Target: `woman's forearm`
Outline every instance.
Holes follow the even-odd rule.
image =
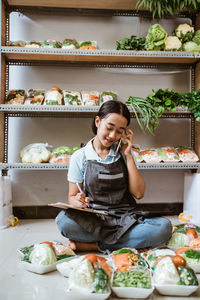
[[[127,161],[127,165],[129,181],[129,190],[132,195],[136,198],[139,199],[143,198],[145,190],[145,182],[138,170],[133,157],[131,153],[130,155],[126,156]]]

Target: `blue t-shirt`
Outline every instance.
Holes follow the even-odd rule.
[[[88,142],[86,146],[74,152],[70,159],[70,163],[68,173],[68,181],[75,183],[83,183],[84,181],[84,177],[86,166],[86,161],[89,160],[95,160],[98,162],[108,164],[115,162],[121,157],[119,150],[115,155],[116,145],[114,144],[112,145],[108,154],[104,160],[98,156],[98,155],[95,151],[92,144],[93,139]]]

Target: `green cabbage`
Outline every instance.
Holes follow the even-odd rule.
[[[155,25],[151,25],[149,28],[146,38],[145,46],[146,50],[151,51],[157,51],[164,50],[165,46],[165,41],[167,37],[167,33],[164,29],[160,24],[153,24]]]
[[[37,246],[36,244],[33,250],[30,255],[30,259],[29,257],[31,263],[41,265],[47,265],[55,263],[57,260],[54,252],[50,245],[46,244],[38,244]]]
[[[187,246],[189,241],[187,235],[183,234],[184,233],[174,232],[171,238],[168,242],[167,245],[173,247],[183,247]]]
[[[194,42],[190,41],[184,44],[183,45],[183,51],[193,52],[195,57],[199,54],[200,50],[200,45],[198,45]]]
[[[197,30],[195,33],[195,34],[192,40],[194,42],[198,45],[200,45],[200,30]]]

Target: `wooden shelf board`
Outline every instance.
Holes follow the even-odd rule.
[[[67,0],[15,0],[7,0],[9,6],[30,6],[47,7],[68,8],[82,8],[101,9],[105,9],[126,10],[136,10],[136,6],[137,0],[108,0],[110,1],[104,0],[99,1],[95,0],[73,0],[75,1]]]
[[[141,56],[139,52],[133,51],[133,55],[118,55],[112,55],[112,53],[109,55],[103,54],[105,55],[94,55],[96,54],[91,55],[85,54],[87,55],[61,54],[57,54],[51,53],[47,54],[37,53],[27,53],[11,52],[7,52],[3,51],[3,53],[9,61],[21,61],[28,62],[41,61],[62,62],[60,61],[67,62],[71,62],[106,63],[149,63],[156,64],[160,63],[167,64],[188,64],[192,65],[199,61],[199,56],[197,59],[192,55],[185,57],[176,55],[172,56],[168,56],[163,53],[162,56],[153,55],[149,56]]]

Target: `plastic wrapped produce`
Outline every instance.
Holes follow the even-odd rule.
[[[26,90],[22,90],[20,89],[18,90],[10,90],[8,93],[8,95],[6,99],[6,104],[14,104],[18,105],[23,104],[27,95],[25,91]]]
[[[74,39],[67,39],[67,38],[63,40],[62,45],[62,49],[70,49],[68,50],[73,49],[78,49],[79,47],[79,46],[78,42]]]
[[[51,157],[49,162],[52,163],[66,163],[68,164],[70,160],[71,155],[73,152],[74,151],[70,148],[66,146],[62,146],[58,147],[54,149],[53,150],[51,154]]]
[[[84,42],[80,42],[80,49],[87,50],[92,50],[97,49],[97,42],[95,41],[82,41]]]
[[[49,145],[46,143],[33,143],[35,144],[30,144],[23,148],[20,153],[20,158],[22,159],[22,163],[39,163],[48,162],[50,158],[50,152],[47,148]]]
[[[173,163],[173,162],[175,163],[180,161],[179,155],[177,153],[174,147],[160,147],[162,148],[158,148],[157,150],[162,161],[165,162]]]
[[[29,41],[31,42],[27,42],[25,46],[27,48],[40,48],[41,46],[41,42],[35,41]]]
[[[45,97],[45,90],[37,90],[32,89],[28,90],[28,96],[24,103],[26,105],[40,105],[42,104]]]
[[[85,292],[91,294],[91,293],[106,294],[105,300],[110,293],[110,285],[111,267],[107,263],[106,258],[93,254],[89,254],[83,257],[81,261],[79,259],[79,264],[75,266],[69,276],[69,286],[68,290],[76,290],[80,292]]]
[[[190,149],[192,148],[184,147],[178,147],[174,149],[177,151],[177,152],[179,156],[180,160],[180,161],[185,162],[195,162],[199,161],[199,159],[197,155],[194,150]]]
[[[53,86],[51,89],[46,92],[45,97],[44,105],[62,105],[62,101],[63,95],[62,90],[58,87],[57,86]]]
[[[141,154],[140,156],[140,149],[138,147],[134,146],[133,148],[132,146],[132,152],[133,152],[137,162],[139,162],[143,161],[143,158]]]
[[[7,46],[18,47],[25,47],[26,46],[26,42],[21,40],[16,40],[18,41],[9,41],[7,42]]]
[[[161,162],[161,158],[158,153],[157,149],[150,149],[148,150],[149,149],[141,151],[140,150],[140,154],[143,159],[146,163],[157,163]]]
[[[61,42],[60,42],[56,40],[53,40],[49,39],[47,40],[46,40],[41,43],[41,47],[44,48],[61,48],[62,46]]]
[[[103,103],[109,100],[118,100],[118,98],[117,94],[112,91],[105,91],[101,93],[100,98],[100,102]]]
[[[98,106],[99,104],[99,100],[100,100],[99,96],[99,92],[95,91],[82,91],[81,93],[83,105],[88,106]]]
[[[64,104],[68,106],[80,106],[82,105],[81,96],[79,92],[73,91],[64,90],[63,92],[64,98]]]

